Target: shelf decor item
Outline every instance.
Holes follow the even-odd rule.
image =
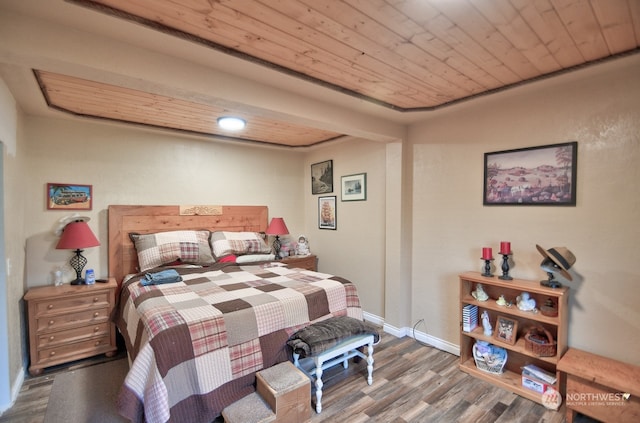
[[[542,315],[550,317],[557,317],[558,313],[558,311],[557,304],[550,298],[548,298],[545,302],[540,308]]]
[[[502,316],[498,316],[495,327],[494,333],[494,337],[498,340],[506,343],[512,345],[516,343],[517,337],[518,322],[516,320],[512,319]]]
[[[482,255],[481,259],[485,262],[484,269],[484,273],[483,271],[482,276],[491,277],[493,277],[493,274],[491,272],[491,262],[493,259],[492,252],[492,248],[488,247],[483,247],[482,250]]]
[[[500,243],[500,253],[503,257],[502,267],[501,265],[503,275],[499,276],[499,279],[506,280],[510,280],[514,279],[508,274],[510,268],[508,263],[509,257],[512,253],[510,243],[504,241]]]
[[[473,347],[473,355],[476,366],[478,369],[488,373],[497,374],[502,374],[508,357],[507,351],[504,349],[487,343],[483,341],[477,341]]]
[[[556,356],[557,350],[557,343],[549,331],[540,326],[536,326],[529,329],[524,337],[525,341],[525,349],[539,357],[552,357]]]
[[[555,274],[559,272],[563,277],[572,282],[572,277],[568,270],[572,267],[576,260],[575,255],[565,247],[554,247],[547,250],[536,244],[537,249],[544,258],[540,265],[543,270],[547,272],[548,280],[543,280],[539,282],[543,286],[554,288],[559,288],[563,286],[559,281],[555,280]]]

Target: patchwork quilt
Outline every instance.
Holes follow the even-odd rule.
[[[362,313],[355,285],[341,277],[300,269],[294,269],[274,263],[261,263],[253,265],[217,264],[209,267],[176,269],[182,278],[182,282],[143,286],[140,282],[144,275],[137,275],[123,283],[115,320],[125,339],[131,366],[118,399],[119,413],[135,422],[212,422],[226,406],[254,391],[255,373],[289,359],[291,353],[286,340],[299,329],[334,316],[347,316],[362,320]]]

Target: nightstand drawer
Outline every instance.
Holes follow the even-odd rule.
[[[106,336],[110,335],[110,323],[106,322],[98,324],[80,327],[78,328],[50,333],[38,336],[38,340],[37,344],[38,348],[45,348],[78,341],[93,337]]]
[[[281,262],[285,264],[291,268],[299,268],[306,269],[312,271],[317,271],[317,255],[309,255],[307,256],[291,256],[283,258]]]
[[[37,360],[38,364],[42,365],[48,362],[59,361],[66,361],[67,358],[71,356],[77,357],[87,353],[93,353],[97,354],[103,351],[107,351],[111,349],[110,340],[110,336],[104,336],[102,337],[89,339],[85,341],[74,343],[69,343],[55,347],[39,349]]]
[[[95,294],[53,299],[46,301],[38,301],[35,306],[37,315],[55,314],[61,312],[73,311],[77,309],[85,309],[95,307],[109,307],[109,291],[95,292]]]
[[[47,331],[54,331],[76,327],[95,323],[106,322],[109,318],[109,308],[101,308],[65,314],[38,317],[36,320],[36,331],[39,333]]]

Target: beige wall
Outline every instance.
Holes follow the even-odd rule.
[[[318,254],[320,271],[339,275],[356,282],[364,311],[379,317],[384,317],[385,225],[385,174],[386,151],[384,143],[357,139],[350,139],[310,152],[305,158],[304,181],[304,204],[307,232],[310,242],[311,251]],[[318,195],[311,195],[310,172],[310,164],[333,159],[334,191],[328,195],[336,195],[337,230],[318,229]],[[366,172],[367,190],[367,201],[341,202],[341,176]]]
[[[571,288],[569,345],[640,365],[640,292],[638,264],[640,260],[640,117],[640,59],[635,57],[511,91],[506,94],[477,100],[442,112],[410,128],[414,170],[413,213],[413,321],[425,318],[429,334],[457,345],[459,337],[458,294],[457,275],[464,270],[480,270],[480,253],[483,246],[498,248],[500,240],[512,242],[514,264],[510,273],[515,277],[537,280],[546,278],[539,266],[541,258],[534,245],[569,248],[577,257],[573,282],[565,283]],[[558,143],[578,141],[577,207],[482,207],[483,173],[483,153],[488,152]]]
[[[25,346],[22,298],[24,291],[24,264],[25,260],[24,239],[24,192],[26,188],[25,180],[26,174],[22,132],[23,115],[1,79],[0,81],[0,141],[3,145],[3,173],[2,200],[4,204],[4,237],[3,241],[5,257],[0,260],[6,260],[0,267],[4,284],[0,284],[5,290],[0,297],[6,300],[6,307],[2,304],[0,324],[6,324],[7,339],[0,340],[8,355],[8,368],[3,360],[0,372],[3,376],[2,381],[2,391],[9,388],[11,397],[15,398],[24,378],[23,359],[25,353]],[[0,403],[0,411],[5,405],[3,397]]]
[[[93,210],[79,213],[91,217],[89,224],[103,245],[99,248],[86,249],[87,268],[94,268],[97,275],[107,276],[107,207],[112,204],[183,204],[268,205],[270,216],[284,216],[289,229],[296,234],[304,230],[304,214],[297,212],[303,208],[302,158],[301,153],[278,149],[238,145],[194,138],[188,139],[175,134],[135,129],[130,127],[85,121],[31,117],[25,121],[28,165],[27,188],[24,193],[27,246],[26,281],[28,287],[52,283],[52,273],[57,266],[67,263],[72,254],[68,251],[54,249],[57,238],[53,232],[59,219],[75,212],[46,210],[45,195],[47,182],[85,184],[93,185]],[[73,272],[67,266],[67,280],[71,280]]]

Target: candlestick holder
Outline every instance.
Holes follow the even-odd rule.
[[[491,262],[493,259],[494,258],[488,259],[481,258],[483,259],[485,264],[484,267],[484,273],[482,273],[482,276],[488,277],[492,277],[494,276],[491,272]]]
[[[510,280],[514,279],[512,277],[508,275],[509,269],[509,262],[508,264],[509,256],[511,254],[502,254],[503,258],[502,266],[501,267],[503,275],[498,277],[500,278],[498,279],[505,280]]]

